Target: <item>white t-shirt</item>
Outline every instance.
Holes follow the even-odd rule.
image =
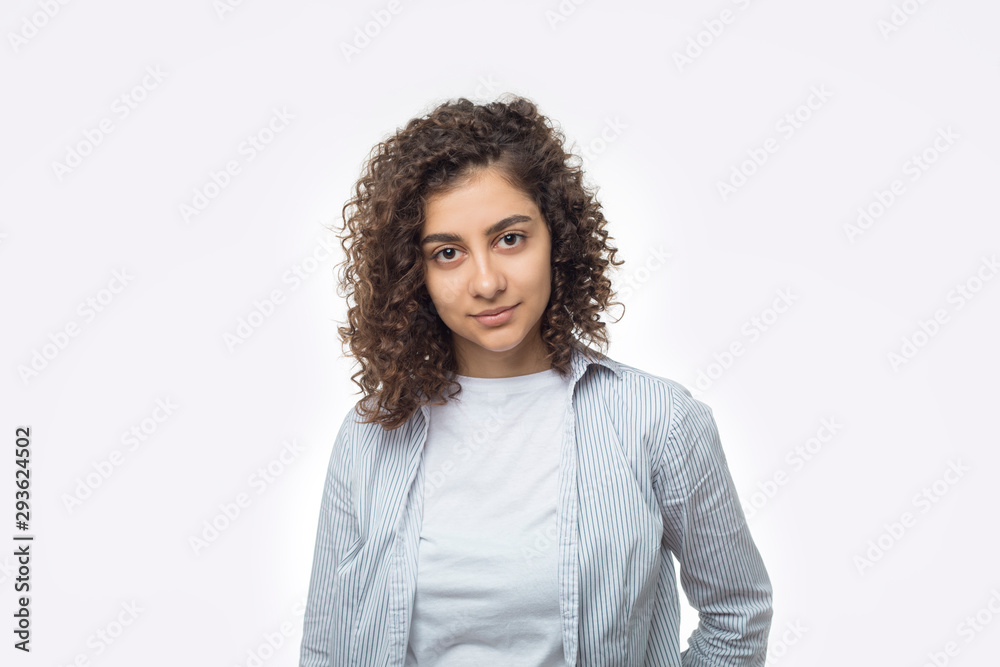
[[[511,665],[564,666],[557,572],[557,507],[559,460],[569,400],[569,382],[552,369],[532,374],[505,378],[457,377],[463,392],[443,406],[431,406],[428,435],[421,463],[424,469],[424,501],[416,587],[406,665],[470,666]]]

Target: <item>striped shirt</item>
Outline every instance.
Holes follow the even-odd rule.
[[[771,615],[772,584],[752,539],[724,455],[711,409],[678,383],[615,361],[595,350],[573,350],[569,388],[571,398],[560,455],[557,539],[559,599],[564,654],[567,666],[756,667],[764,666]],[[353,409],[345,418],[335,439],[322,497],[300,652],[300,667],[404,665],[416,582],[424,482],[422,453],[427,434],[429,406],[424,405],[400,427],[390,431],[377,424],[360,424]],[[675,560],[686,599],[699,611],[699,623],[682,653],[679,640],[680,612]]]

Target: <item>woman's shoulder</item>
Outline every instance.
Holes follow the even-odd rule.
[[[669,393],[676,393],[693,398],[692,393],[684,384],[670,377],[620,362],[616,362],[620,370],[623,381],[635,385],[647,385]]]
[[[680,400],[697,401],[688,387],[682,383],[670,377],[637,367],[595,352],[595,356],[590,359],[590,363],[598,363],[612,372],[602,374],[604,384],[616,384],[629,396],[636,398],[641,398],[646,394],[656,394]]]
[[[658,467],[663,466],[676,473],[695,451],[699,457],[713,453],[712,444],[716,441],[714,416],[710,407],[695,397],[684,383],[643,368],[607,358],[598,362],[604,370],[593,374],[577,404],[580,410],[599,410],[626,449],[641,444],[646,450],[645,460]],[[593,415],[585,416],[584,420],[592,419]]]
[[[712,414],[711,408],[696,397],[686,385],[670,377],[619,361],[603,355],[596,361],[610,371],[598,374],[597,384],[608,400],[616,402],[629,415],[629,419],[675,426],[692,418],[701,419]]]

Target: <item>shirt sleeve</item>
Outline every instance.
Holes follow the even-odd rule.
[[[329,461],[319,515],[311,574],[303,623],[303,635],[300,650],[300,667],[328,667],[332,664],[330,652],[334,618],[335,574],[346,550],[358,533],[358,524],[352,508],[351,490],[352,458],[350,449],[353,418],[353,409],[344,420],[337,435]]]
[[[666,501],[666,541],[678,558],[681,584],[688,600],[699,611],[699,624],[688,640],[688,648],[682,654],[682,667],[760,667],[764,665],[772,614],[772,590],[769,578],[744,516],[720,441],[718,430],[710,408],[686,394],[674,400],[667,436],[668,446],[660,467],[661,476],[672,497]]]

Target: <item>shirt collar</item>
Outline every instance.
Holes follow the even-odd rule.
[[[593,349],[580,345],[573,348],[571,356],[570,367],[570,375],[571,385],[575,386],[591,365],[600,365],[609,369],[620,377],[622,373],[621,365],[616,361],[605,355]]]

